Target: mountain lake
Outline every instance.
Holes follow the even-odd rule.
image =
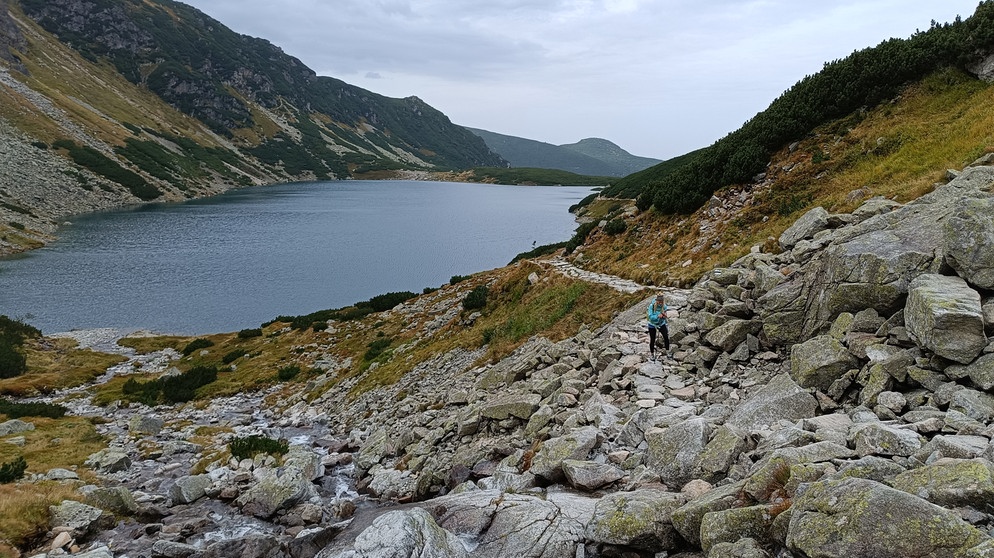
[[[296,315],[345,306],[388,292],[421,290],[446,284],[451,277],[501,267],[518,254],[539,245],[569,240],[577,224],[567,209],[593,191],[588,187],[512,186],[418,181],[336,181],[301,183],[240,189],[217,196],[180,203],[162,203],[78,216],[58,231],[58,240],[42,248],[0,260],[0,314],[22,319],[47,334],[75,329],[108,328],[191,335],[255,328],[279,315]]]

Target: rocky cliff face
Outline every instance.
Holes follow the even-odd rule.
[[[987,505],[994,492],[994,384],[988,336],[994,329],[989,236],[994,169],[986,159],[906,206],[872,198],[852,213],[829,215],[815,208],[782,235],[779,255],[754,251],[727,268],[715,269],[689,290],[667,289],[672,356],[649,360],[642,302],[603,326],[555,343],[538,337],[496,364],[476,365],[479,353],[459,348],[417,365],[396,384],[351,397],[356,378],[330,382],[352,364],[322,355],[340,332],[326,331],[329,345],[309,344],[298,351],[316,359],[327,372],[274,408],[260,408],[256,395],[216,401],[204,407],[105,410],[106,430],[121,441],[89,462],[107,480],[137,489],[136,515],[163,527],[104,531],[95,540],[124,553],[152,548],[152,556],[273,556],[370,557],[403,555],[572,557],[579,556],[787,557],[870,556],[982,557],[994,549],[994,519]],[[214,460],[202,476],[189,473],[205,449],[189,441],[199,424],[229,424],[240,434],[290,435],[299,440],[285,459]],[[406,303],[382,315],[420,329],[458,318],[457,302],[442,308],[455,285]],[[369,508],[363,497],[335,484],[344,471],[359,490],[380,502],[414,502],[401,508]],[[241,517],[251,534],[213,543],[208,536]],[[91,497],[90,532],[100,532],[101,501]],[[95,536],[76,525],[80,541]]]

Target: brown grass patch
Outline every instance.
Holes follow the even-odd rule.
[[[47,481],[35,483],[0,484],[0,556],[11,556],[16,557],[20,555],[11,547],[26,548],[39,541],[48,530],[49,514],[48,508],[65,500],[82,500],[81,495],[70,485]],[[4,543],[11,545],[4,549]]]
[[[97,352],[87,349],[78,349],[76,342],[70,339],[59,339],[44,338],[37,340],[30,340],[25,343],[25,351],[27,359],[27,372],[21,376],[0,380],[0,395],[23,396],[45,393],[86,384],[104,373],[110,367],[127,359],[123,356]]]

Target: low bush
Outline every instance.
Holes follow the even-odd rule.
[[[19,456],[12,461],[3,463],[0,467],[0,483],[4,484],[16,481],[23,477],[27,467],[27,463],[23,456]]]
[[[53,404],[37,402],[29,403],[20,403],[12,402],[0,397],[0,414],[6,415],[10,419],[26,417],[43,417],[56,419],[64,416],[67,410],[64,406]]]
[[[465,310],[473,310],[485,308],[487,302],[487,298],[489,291],[488,287],[482,285],[474,288],[462,301],[462,305]]]
[[[129,400],[143,403],[147,405],[155,405],[161,397],[166,403],[175,403],[189,401],[194,398],[196,389],[214,382],[217,378],[217,368],[213,366],[197,366],[180,375],[164,377],[146,382],[139,382],[133,378],[129,378],[122,387],[122,393]]]
[[[27,370],[26,357],[18,351],[14,344],[7,340],[0,339],[0,379],[11,378],[19,376]]]
[[[612,236],[620,234],[624,232],[628,228],[624,220],[616,218],[611,220],[604,226],[603,230],[605,234]]]
[[[280,381],[287,381],[292,379],[298,375],[302,371],[299,365],[294,364],[281,367],[278,371],[277,375]]]
[[[229,364],[249,353],[244,349],[235,349],[225,354],[222,358],[222,364]]]
[[[285,440],[277,440],[259,435],[249,435],[251,436],[235,438],[229,442],[229,449],[233,457],[240,459],[252,458],[259,453],[264,453],[272,455],[283,455],[287,453],[289,449],[289,443]]]
[[[472,276],[464,275],[454,275],[450,278],[449,283],[450,285],[454,285],[458,283],[466,280],[470,278]]]
[[[529,251],[520,253],[511,260],[508,265],[513,264],[521,260],[539,257],[553,253],[563,248],[568,244],[565,240],[564,242],[542,245],[535,248]]]
[[[380,337],[367,344],[368,349],[363,358],[367,361],[370,361],[374,359],[384,352],[390,345],[392,343],[392,339],[388,337]]]
[[[276,322],[290,323],[291,328],[296,329],[313,328],[316,322],[326,322],[330,320],[343,321],[355,320],[366,316],[372,313],[391,309],[399,304],[416,296],[413,292],[405,291],[401,292],[393,292],[375,296],[368,300],[357,303],[349,307],[335,309],[323,310],[309,314],[297,316],[278,316],[274,320],[262,325],[266,326]]]
[[[205,338],[197,338],[190,342],[183,348],[181,352],[184,356],[188,356],[194,352],[198,350],[210,347],[215,343]]]
[[[261,328],[252,328],[248,329],[241,329],[237,334],[238,339],[248,339],[256,337],[262,337],[263,333]]]

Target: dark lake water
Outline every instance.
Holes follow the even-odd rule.
[[[249,188],[186,203],[145,205],[134,209],[79,216],[59,232],[60,239],[46,247],[14,258],[0,259],[0,314],[21,318],[46,333],[89,328],[148,329],[162,333],[199,334],[255,327],[279,315],[294,315],[344,306],[390,291],[415,291],[442,285],[452,277],[503,266],[516,255],[538,245],[568,240],[577,226],[567,209],[592,191],[585,187],[532,187],[401,181],[338,181]]]

